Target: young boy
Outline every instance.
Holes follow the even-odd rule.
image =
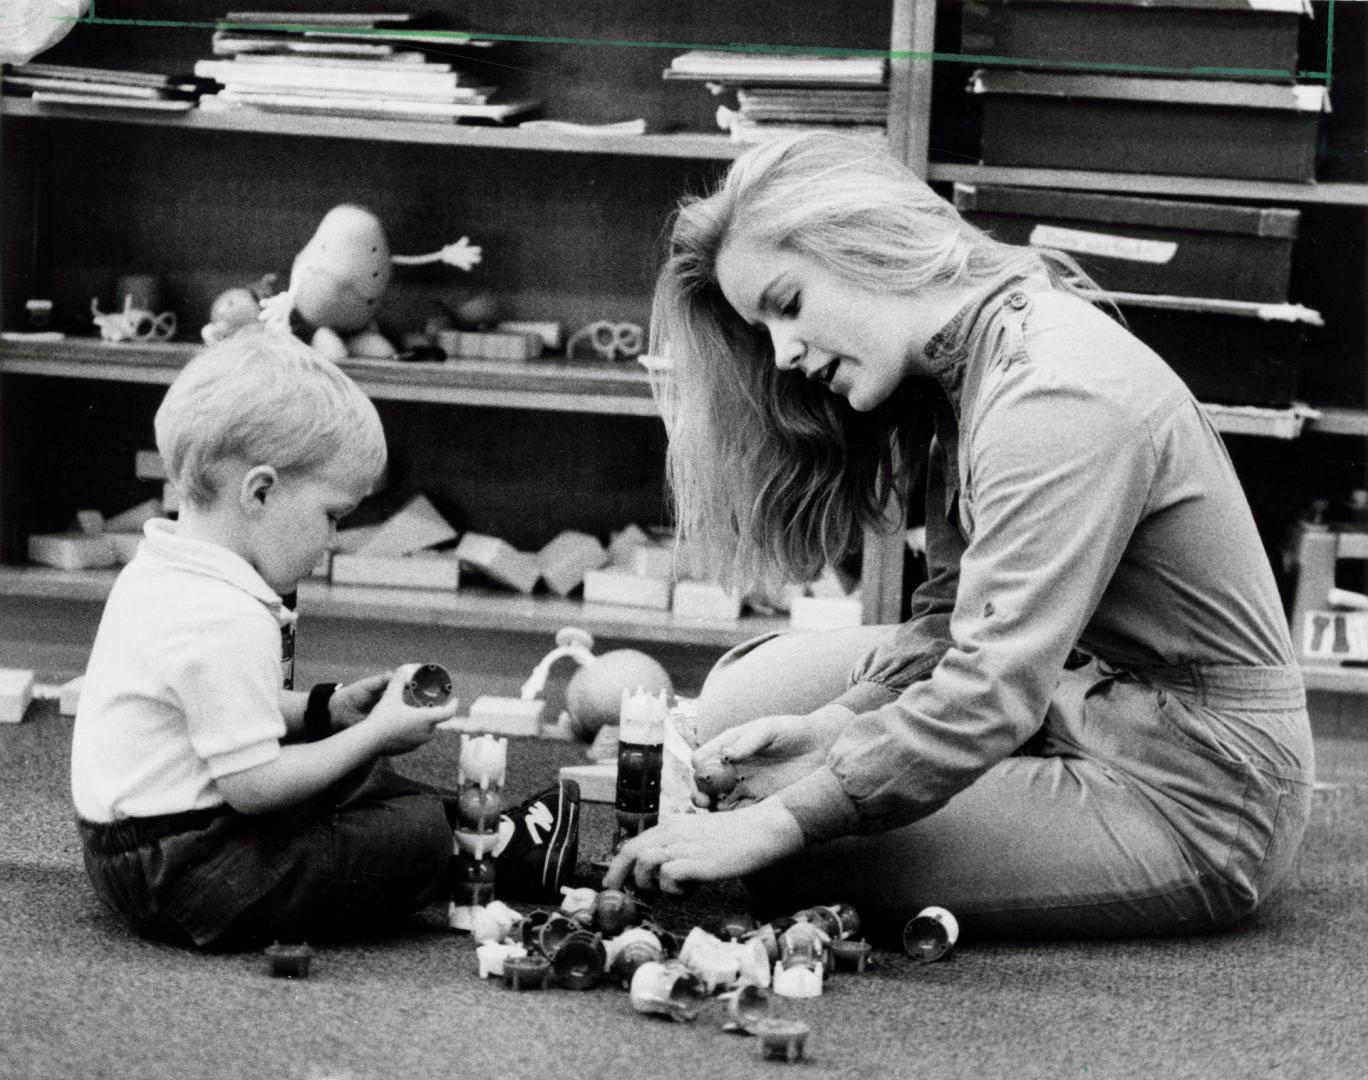
[[[282,689],[282,633],[296,617],[282,601],[317,564],[334,537],[335,526],[371,491],[386,465],[385,437],[375,407],[337,366],[287,334],[248,331],[200,353],[174,380],[155,418],[156,443],[181,500],[178,521],[150,521],[137,555],[120,574],[110,594],[94,644],[73,733],[72,787],[87,871],[97,894],[142,935],[218,949],[373,932],[446,895],[453,845],[447,807],[433,791],[401,778],[382,760],[426,743],[457,705],[417,708],[401,700],[407,669],[305,694]],[[511,814],[499,874],[502,886],[552,894],[577,845],[577,791],[551,790]]]

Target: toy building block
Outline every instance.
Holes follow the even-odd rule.
[[[434,336],[437,345],[450,358],[490,359],[520,361],[533,359],[541,355],[546,344],[540,333],[528,331],[479,331],[439,330]]]
[[[559,771],[559,779],[564,780],[574,780],[579,785],[581,802],[587,802],[611,804],[615,802],[617,785],[617,762],[615,760],[591,764],[562,766]]]
[[[499,735],[533,737],[540,735],[545,702],[539,699],[527,700],[486,695],[476,698],[470,707],[468,717],[458,717],[439,723],[440,729],[462,732],[485,732]]]
[[[677,961],[653,962],[641,963],[632,976],[629,993],[633,1009],[639,1013],[661,1015],[680,1022],[692,1021],[698,1014],[706,995],[703,985],[696,974]]]
[[[306,943],[296,944],[282,944],[277,942],[263,950],[267,960],[267,967],[270,974],[275,977],[296,978],[308,978],[313,950]]]
[[[91,509],[76,510],[70,531],[81,533],[88,536],[100,536],[105,532],[106,524],[104,516],[99,510]]]
[[[554,538],[536,553],[536,559],[542,578],[553,592],[565,596],[582,584],[587,572],[604,566],[609,561],[609,554],[597,538],[589,534],[567,529]]]
[[[632,553],[637,547],[652,544],[651,538],[637,524],[630,524],[612,534],[608,548],[612,563],[617,566],[630,566],[632,558]]]
[[[453,929],[470,931],[474,928],[477,909],[494,900],[495,868],[493,854],[499,835],[499,820],[504,808],[502,790],[506,779],[507,743],[487,735],[475,737],[462,733],[457,773],[457,823],[453,832],[452,891],[448,922]]]
[[[163,482],[161,499],[161,503],[166,513],[174,513],[179,511],[180,498],[178,490],[172,481],[168,480]]]
[[[934,906],[923,909],[906,924],[902,936],[904,950],[914,959],[926,962],[936,962],[950,955],[958,939],[959,931],[958,921],[951,912],[943,908]]]
[[[121,564],[128,564],[134,557],[143,539],[143,534],[139,532],[109,532],[104,535],[115,551],[117,560]]]
[[[759,1036],[761,1057],[766,1060],[776,1060],[792,1063],[803,1059],[806,1039],[810,1030],[808,1025],[800,1021],[775,1018],[768,1018],[758,1021],[753,1031]]]
[[[540,569],[535,555],[519,551],[506,542],[496,537],[472,532],[465,532],[455,550],[456,556],[465,564],[495,581],[525,593],[533,592],[540,577]]]
[[[674,574],[674,554],[672,546],[652,542],[636,546],[631,550],[629,566],[633,573],[643,577],[671,578]]]
[[[682,580],[675,583],[673,591],[672,608],[676,618],[703,621],[728,622],[740,617],[741,603],[739,595],[729,593],[717,582]]]
[[[527,950],[521,944],[498,942],[486,942],[476,947],[479,978],[486,979],[492,977],[503,979],[507,961],[511,959],[526,958]]]
[[[28,558],[33,562],[66,570],[74,570],[114,566],[119,561],[114,547],[105,536],[91,536],[78,532],[52,534],[38,534],[28,537]]]
[[[862,601],[856,596],[835,598],[806,596],[797,596],[792,599],[790,610],[790,628],[796,630],[818,630],[835,629],[860,625],[862,618]]]
[[[103,529],[107,533],[136,533],[141,535],[146,522],[161,515],[161,503],[155,499],[148,499],[105,520]]]
[[[621,702],[615,804],[617,831],[615,850],[627,839],[655,825],[659,819],[665,728],[668,705],[663,690],[658,696],[644,691],[632,693],[623,690]]]
[[[61,685],[58,698],[60,714],[64,716],[75,716],[79,702],[80,695],[83,685],[84,675],[76,677]]]
[[[25,669],[0,669],[0,723],[19,723],[23,721],[26,711],[34,696],[34,671]]]
[[[382,524],[379,530],[356,553],[369,556],[401,556],[429,548],[456,538],[457,532],[442,516],[423,494],[415,496],[397,512]]]
[[[416,707],[431,707],[446,704],[451,698],[453,685],[451,676],[443,666],[433,663],[424,663],[413,668],[409,674],[403,690],[402,699],[405,704]]]
[[[496,323],[494,330],[503,333],[535,334],[540,338],[545,348],[551,350],[557,350],[561,348],[563,340],[563,328],[561,323],[554,321],[516,320],[507,320]]]
[[[540,956],[509,957],[504,964],[504,982],[506,986],[517,991],[543,989],[548,985],[551,968],[550,961]]]
[[[146,480],[166,480],[168,477],[164,462],[157,450],[140,450],[135,452],[135,475],[137,479]]]
[[[597,603],[646,608],[665,611],[669,609],[673,582],[667,578],[653,578],[641,577],[627,570],[609,567],[587,571],[584,580],[584,599],[586,603]]]
[[[460,583],[460,563],[449,553],[421,552],[400,556],[370,556],[337,552],[332,557],[331,578],[334,583],[340,584],[458,591]]]
[[[377,523],[338,530],[335,535],[332,547],[332,551],[353,554],[360,553],[365,547],[380,531],[382,524]]]

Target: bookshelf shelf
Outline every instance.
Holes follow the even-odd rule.
[[[521,595],[475,586],[448,593],[339,585],[307,580],[300,585],[298,607],[306,619],[332,619],[417,626],[553,634],[565,625],[581,626],[597,637],[675,645],[728,647],[765,632],[788,628],[787,617],[750,615],[723,623],[681,619],[669,612],[584,602],[547,595]],[[96,603],[103,603],[115,579],[115,570],[66,571],[35,566],[0,566],[0,596]]]

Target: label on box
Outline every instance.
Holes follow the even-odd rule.
[[[1128,261],[1155,264],[1168,264],[1179,250],[1176,242],[1141,239],[1042,224],[1033,227],[1029,240],[1030,245],[1101,256]]]
[[[1368,612],[1327,611],[1309,611],[1304,616],[1302,651],[1304,657],[1335,661],[1368,660]]]

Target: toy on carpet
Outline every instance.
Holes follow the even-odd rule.
[[[494,900],[496,873],[493,851],[499,838],[499,822],[504,806],[502,791],[506,778],[507,740],[485,735],[475,737],[462,733],[458,763],[458,822],[453,834],[454,846],[452,896],[449,911],[449,924],[453,929],[474,930],[477,910]]]
[[[273,977],[297,978],[308,978],[313,951],[307,943],[287,944],[276,942],[264,950],[268,971]]]
[[[367,208],[344,203],[329,210],[306,245],[294,259],[286,290],[260,299],[259,319],[274,329],[290,333],[291,317],[296,316],[313,329],[310,344],[333,359],[352,357],[387,358],[397,354],[393,344],[380,332],[375,319],[394,266],[412,266],[441,262],[468,271],[482,260],[481,248],[463,237],[433,253],[416,256],[392,256],[383,224]],[[203,332],[206,337],[234,332],[231,324],[240,319],[245,297],[225,293],[218,298],[226,303],[222,319],[213,318]]]
[[[658,823],[659,817],[666,717],[669,709],[665,690],[656,695],[643,690],[630,693],[625,689],[621,692],[615,808],[616,826],[615,851],[626,841]]]

